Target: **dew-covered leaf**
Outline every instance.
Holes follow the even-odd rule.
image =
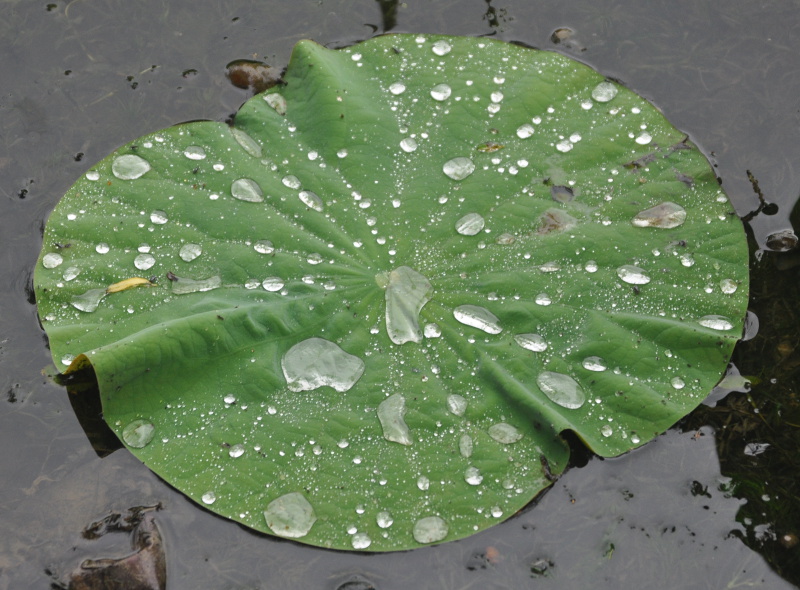
[[[325,547],[379,551],[405,549],[464,537],[513,515],[564,470],[570,453],[560,434],[571,429],[597,454],[612,457],[645,443],[697,406],[721,377],[743,324],[748,288],[747,252],[743,230],[703,154],[641,97],[565,56],[483,39],[392,34],[334,52],[307,41],[297,44],[283,84],[247,101],[232,126],[207,121],[180,125],[142,137],[97,164],[69,190],[49,219],[34,279],[39,310],[56,362],[70,372],[91,362],[97,375],[105,418],[128,448],[153,470],[204,507],[260,531]]]

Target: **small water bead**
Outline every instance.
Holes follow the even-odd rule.
[[[427,476],[421,475],[417,480],[417,486],[419,490],[423,491],[427,491],[430,486],[430,481]]]
[[[276,111],[280,115],[285,115],[287,108],[287,103],[284,97],[276,92],[272,94],[268,94],[263,97],[266,103]]]
[[[353,535],[351,539],[351,544],[354,549],[364,549],[368,548],[371,544],[371,540],[367,533],[361,532]]]
[[[191,160],[202,160],[206,158],[206,153],[204,149],[200,146],[193,145],[187,147],[184,151],[184,156]]]
[[[232,394],[229,393],[224,396],[223,401],[227,404],[234,404],[236,401],[236,397]]]
[[[685,387],[685,383],[684,380],[679,377],[673,377],[670,382],[672,387],[677,390],[683,389]]]
[[[343,148],[337,151],[337,157],[339,157],[341,159],[346,158],[348,154],[348,150]]]
[[[406,89],[406,85],[401,82],[393,82],[389,87],[389,91],[394,95],[399,95],[403,93]]]
[[[590,273],[595,273],[599,269],[598,265],[594,260],[590,260],[589,262],[588,260],[584,266],[585,270]]]
[[[640,145],[645,145],[649,144],[652,140],[652,136],[647,132],[643,132],[635,138],[635,142]]]
[[[638,444],[640,441],[640,437],[636,434],[635,433],[631,435],[630,439],[633,444]]]
[[[443,173],[453,180],[459,181],[465,179],[473,173],[475,169],[475,165],[473,161],[466,157],[457,157],[444,163],[443,168]]]
[[[129,446],[135,448],[143,448],[152,441],[155,433],[155,427],[152,422],[141,419],[137,419],[127,424],[124,428],[122,434],[123,441]]]
[[[377,414],[386,440],[408,446],[412,444],[412,440],[409,429],[403,418],[405,413],[405,399],[400,393],[395,393],[380,403],[377,409]]]
[[[607,424],[602,427],[600,431],[601,431],[602,436],[606,437],[610,437],[613,433],[613,428],[609,425]]]
[[[263,192],[259,184],[255,181],[249,178],[239,178],[231,184],[231,196],[241,201],[258,203],[264,201]]]
[[[65,366],[69,366],[74,361],[75,357],[75,355],[71,354],[66,354],[61,358],[61,363]]]
[[[495,103],[499,103],[503,101],[504,96],[502,92],[496,91],[490,95],[490,97],[491,101]]]
[[[550,261],[546,263],[539,266],[539,270],[544,273],[550,273],[559,271],[561,268],[560,264],[554,261]]]
[[[201,496],[201,499],[204,504],[209,505],[213,504],[216,500],[216,496],[214,492],[212,491],[208,491]]]
[[[190,262],[194,260],[199,257],[202,253],[202,248],[199,244],[189,243],[182,246],[179,252],[179,255],[182,260],[186,262]]]
[[[117,157],[112,164],[112,172],[117,179],[126,180],[133,180],[141,177],[151,169],[150,164],[144,159],[136,155],[129,154]]]
[[[535,297],[534,302],[539,305],[546,306],[550,305],[552,302],[550,296],[544,293],[540,293]]]
[[[484,229],[485,221],[481,215],[477,213],[469,213],[456,221],[455,228],[458,234],[469,236],[473,236],[476,235]]]
[[[351,55],[351,59],[354,61],[360,61],[362,58],[362,54],[358,53],[355,53]]]
[[[279,497],[268,504],[264,514],[268,527],[278,536],[289,538],[299,538],[308,534],[316,520],[316,516],[313,507],[300,492],[292,492]]]
[[[530,124],[524,124],[519,127],[516,131],[517,136],[522,139],[530,138],[535,132],[535,128]]]
[[[499,318],[487,309],[481,306],[469,305],[463,305],[454,309],[453,313],[456,320],[465,325],[479,329],[490,334],[498,334],[502,332],[502,328],[499,324]]]
[[[595,372],[601,372],[606,371],[607,367],[604,360],[600,357],[596,356],[590,356],[583,359],[582,366],[587,370]]]
[[[282,178],[282,184],[287,187],[293,189],[301,189],[301,183],[299,179],[293,175],[287,175]]]
[[[392,516],[390,512],[386,511],[379,511],[376,516],[376,522],[379,527],[385,529],[391,527],[394,521]]]
[[[648,284],[651,280],[644,270],[636,266],[630,265],[623,265],[617,269],[617,273],[620,279],[629,284],[640,285]]]
[[[463,434],[459,439],[459,451],[462,457],[467,458],[471,457],[474,447],[472,438],[468,434]]]
[[[450,86],[446,84],[438,84],[431,89],[430,94],[433,99],[437,101],[444,101],[451,96],[452,90]]]
[[[415,524],[413,530],[414,539],[419,543],[426,544],[437,542],[446,538],[449,528],[446,522],[440,516],[430,516],[419,519]]]
[[[276,292],[281,290],[285,285],[284,281],[278,277],[267,277],[261,284],[263,289],[269,292]]]
[[[94,181],[95,181],[99,180],[100,176],[99,172],[95,170],[94,170],[87,171],[86,176],[87,180]]]
[[[154,210],[150,215],[150,220],[152,224],[159,225],[165,225],[168,221],[168,216],[164,211],[160,210]]]
[[[681,263],[684,267],[689,267],[694,266],[695,262],[691,255],[687,254],[684,254],[680,255],[679,259]]]
[[[321,254],[317,253],[312,253],[308,255],[306,259],[309,264],[316,265],[322,263],[324,260]]]
[[[447,399],[447,407],[450,412],[455,415],[459,416],[463,416],[465,413],[468,405],[468,401],[462,396],[457,394],[450,394]]]
[[[150,254],[139,254],[134,260],[134,265],[137,269],[142,270],[147,270],[153,267],[156,261],[155,257]]]
[[[448,41],[444,40],[439,40],[434,42],[431,49],[435,54],[439,56],[443,56],[449,53],[452,49],[452,47]]]
[[[261,254],[272,254],[275,250],[274,246],[272,242],[268,240],[260,240],[254,243],[254,250]]]
[[[467,483],[471,485],[476,486],[482,483],[483,479],[479,469],[473,466],[469,466],[465,471],[464,478]]]
[[[733,328],[732,322],[726,317],[718,315],[709,315],[701,317],[698,321],[699,324],[705,327],[721,331],[729,330]]]
[[[65,269],[63,275],[63,279],[66,281],[70,281],[75,279],[81,272],[80,268],[72,266]]]
[[[581,102],[581,107],[585,110],[590,110],[594,105],[593,101],[589,100],[585,100]]]
[[[229,450],[229,457],[236,458],[240,457],[244,454],[245,450],[244,445],[240,444],[236,444],[231,446]]]
[[[359,358],[346,352],[333,342],[320,338],[309,338],[294,345],[286,352],[281,360],[281,367],[289,389],[294,392],[314,390],[323,386],[330,386],[340,393],[348,390],[359,380],[365,369],[365,363]]]
[[[512,444],[522,439],[523,435],[518,429],[511,425],[503,422],[491,425],[489,428],[488,433],[492,439],[502,444]]]
[[[106,289],[92,289],[74,297],[70,304],[78,310],[90,313],[95,311],[104,297],[107,295]]]
[[[538,334],[530,333],[525,334],[519,334],[514,336],[514,339],[517,344],[524,349],[536,352],[543,352],[549,347],[543,337]]]
[[[218,163],[213,164],[212,168],[214,169],[212,170],[219,172],[219,171],[223,171],[225,169],[225,165],[221,163],[218,162]]]
[[[591,95],[594,100],[601,103],[605,103],[610,101],[618,94],[618,88],[612,82],[604,81],[597,85],[592,91]]]
[[[553,402],[567,409],[579,409],[585,402],[585,394],[579,383],[569,376],[561,373],[544,371],[537,378],[537,384],[543,393]]]
[[[63,258],[60,254],[56,253],[48,253],[43,256],[42,261],[42,266],[47,269],[52,269],[57,267],[63,263]]]
[[[418,145],[415,139],[408,137],[401,140],[400,145],[401,149],[406,152],[409,153],[413,152],[417,149]]]
[[[738,286],[736,282],[730,279],[724,279],[720,281],[720,288],[723,293],[728,294],[732,294],[736,292],[738,288]]]
[[[684,223],[687,215],[685,209],[681,206],[672,202],[665,202],[640,212],[632,220],[633,225],[639,227],[653,227],[665,229],[670,229],[678,227]]]

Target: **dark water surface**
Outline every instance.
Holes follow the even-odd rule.
[[[397,3],[386,0],[72,0],[0,0],[0,277],[0,536],[0,588],[47,588],[87,558],[122,555],[129,549],[125,535],[103,544],[81,538],[82,528],[113,511],[162,502],[157,518],[167,547],[169,589],[319,588],[323,589],[610,588],[793,588],[800,584],[800,458],[800,369],[797,260],[773,234],[791,231],[790,213],[800,191],[800,1],[611,1],[453,0]],[[85,170],[120,145],[142,135],[179,122],[198,119],[227,120],[249,96],[225,78],[225,65],[236,59],[258,59],[283,68],[296,41],[306,37],[336,48],[387,31],[493,36],[566,53],[623,82],[652,101],[709,155],[737,211],[743,216],[761,208],[750,223],[754,240],[752,307],[760,319],[760,335],[738,348],[733,361],[754,386],[729,395],[716,409],[701,408],[675,429],[636,452],[609,461],[591,458],[567,472],[539,502],[503,524],[465,540],[404,553],[377,555],[332,552],[258,535],[201,510],[157,478],[124,450],[98,459],[76,418],[65,392],[40,374],[51,363],[31,294],[31,276],[45,219],[63,193]],[[574,31],[556,44],[550,36],[561,27]]]

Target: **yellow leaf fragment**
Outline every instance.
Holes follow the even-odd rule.
[[[154,286],[156,284],[147,279],[139,277],[134,277],[109,285],[106,290],[106,294],[110,294],[141,286]]]

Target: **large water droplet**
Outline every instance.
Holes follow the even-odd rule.
[[[720,288],[723,293],[728,294],[732,294],[736,292],[738,288],[737,283],[731,279],[724,279],[720,281]]]
[[[321,338],[310,338],[292,346],[283,357],[281,361],[281,366],[289,389],[296,392],[314,390],[323,386],[329,386],[340,392],[345,392],[355,385],[364,372],[365,364],[361,359],[342,350],[337,344]]]
[[[272,94],[268,94],[263,97],[266,103],[274,109],[280,115],[285,115],[287,108],[287,103],[284,97],[276,92]]]
[[[109,252],[110,248],[109,244],[103,242],[96,244],[95,251],[100,254],[105,254]]]
[[[354,549],[364,549],[368,548],[371,544],[371,540],[367,533],[363,532],[360,532],[353,535],[351,539],[351,544]]]
[[[471,457],[473,450],[473,440],[469,435],[465,434],[459,438],[459,451],[462,457],[467,458]]]
[[[151,169],[150,164],[142,158],[136,155],[129,154],[117,157],[112,164],[112,172],[115,177],[124,180],[131,180],[140,178]]]
[[[151,268],[155,265],[156,260],[154,256],[150,254],[139,254],[134,260],[134,265],[137,269],[142,270],[147,270]]]
[[[206,158],[206,153],[202,146],[192,145],[187,147],[184,151],[184,155],[189,159],[194,160],[202,160]]]
[[[515,342],[521,347],[528,350],[536,352],[542,352],[548,349],[548,345],[544,338],[538,334],[530,333],[520,334],[514,336]]]
[[[639,227],[651,227],[667,229],[678,227],[684,223],[687,215],[685,209],[681,206],[672,202],[665,202],[640,212],[632,220],[632,225]]]
[[[430,480],[427,476],[421,475],[417,480],[417,487],[422,491],[427,491],[430,486]]]
[[[285,285],[284,281],[278,277],[267,277],[262,283],[262,287],[267,291],[272,292],[276,292],[281,290]]]
[[[652,136],[648,132],[644,131],[635,138],[635,142],[640,145],[645,145],[649,144],[652,140]]]
[[[594,100],[603,103],[611,101],[618,93],[618,88],[612,83],[608,81],[604,81],[597,85],[592,91],[591,95]]]
[[[50,269],[58,267],[59,265],[63,263],[63,258],[60,254],[56,253],[48,253],[43,256],[42,261],[42,266],[45,268]]]
[[[135,448],[143,448],[152,441],[155,433],[155,427],[151,422],[141,419],[137,419],[127,424],[124,428],[122,434],[123,441],[129,446]]]
[[[590,356],[583,359],[582,366],[587,370],[595,372],[600,372],[605,371],[607,367],[604,360],[600,357],[596,356]]]
[[[569,230],[577,226],[578,220],[567,213],[559,209],[549,209],[540,215],[539,222],[536,233],[540,235],[544,235],[556,232],[565,231]]]
[[[464,476],[465,481],[469,484],[475,486],[479,485],[483,481],[483,477],[481,474],[479,469],[473,466],[469,466],[465,471]]]
[[[448,525],[440,516],[430,516],[419,519],[415,524],[413,530],[413,534],[414,538],[417,542],[425,544],[437,542],[443,540],[448,535]]]
[[[241,130],[231,126],[230,130],[234,138],[241,147],[251,156],[257,158],[262,158],[262,149],[259,143],[248,134]]]
[[[617,273],[620,279],[627,283],[637,285],[643,285],[649,283],[651,279],[645,272],[644,270],[636,266],[630,265],[623,265],[617,269]]]
[[[436,55],[443,56],[449,53],[452,49],[452,47],[448,41],[444,40],[439,40],[434,42],[432,46],[432,50]]]
[[[390,512],[386,511],[380,511],[376,516],[376,522],[380,528],[388,528],[392,525],[394,521],[392,516]]]
[[[424,326],[423,333],[426,338],[437,338],[441,336],[441,328],[437,324],[433,323],[429,323]]]
[[[465,325],[477,328],[489,334],[498,334],[502,332],[502,328],[499,324],[499,318],[492,313],[487,309],[480,306],[470,305],[463,305],[454,309],[454,316],[456,320]]]
[[[296,190],[301,188],[301,183],[299,179],[293,175],[287,175],[282,178],[282,184],[287,187]]]
[[[438,84],[431,89],[430,93],[431,97],[438,101],[443,101],[450,97],[452,90],[450,86],[446,84]]]
[[[233,458],[239,458],[245,453],[245,449],[244,445],[240,444],[235,444],[230,447],[229,452],[229,456]]]
[[[605,437],[609,437],[613,434],[613,430],[611,426],[607,424],[601,427],[601,434]]]
[[[422,342],[422,332],[419,325],[419,314],[424,305],[429,301],[433,293],[432,285],[424,276],[409,267],[404,266],[391,271],[386,278],[383,273],[375,279],[380,282],[388,282],[385,287],[386,321],[387,332],[393,343]]]
[[[475,169],[475,165],[472,160],[466,157],[457,157],[446,162],[443,166],[443,173],[452,179],[459,181],[465,179],[473,173]]]
[[[199,257],[202,253],[202,248],[199,244],[189,243],[182,246],[179,252],[179,255],[182,260],[186,262],[190,262],[194,260]]]
[[[75,279],[80,274],[81,270],[78,267],[72,266],[65,269],[63,273],[63,279],[66,281],[70,281]]]
[[[523,434],[518,431],[518,429],[511,425],[502,422],[493,425],[489,427],[488,434],[496,441],[502,444],[512,444],[519,441],[523,438]]]
[[[214,492],[212,491],[208,491],[201,496],[201,499],[204,504],[209,505],[213,504],[216,500],[216,496]]]
[[[395,95],[399,95],[403,93],[406,89],[406,85],[401,82],[393,82],[389,87],[390,92]]]
[[[213,276],[208,278],[195,280],[183,277],[177,277],[171,283],[172,294],[185,294],[209,291],[221,287],[222,283],[221,277],[217,276]]]
[[[732,322],[726,317],[719,315],[709,315],[699,318],[698,323],[702,326],[713,329],[723,331],[729,330],[733,328]]]
[[[91,289],[82,294],[77,296],[70,302],[72,306],[81,311],[88,312],[94,312],[98,307],[100,302],[107,294],[105,289]]]
[[[533,135],[536,129],[530,124],[524,124],[517,129],[516,133],[518,137],[524,139],[529,137]]]
[[[150,215],[150,220],[152,224],[158,225],[162,225],[168,223],[168,216],[164,211],[160,210],[154,210]]]
[[[301,493],[293,492],[281,496],[269,503],[264,513],[267,525],[276,535],[288,538],[299,538],[308,534],[316,520],[316,516],[312,506]]]
[[[463,416],[465,414],[468,404],[467,400],[463,396],[456,394],[450,394],[447,399],[447,407],[449,411],[455,415],[459,416]]]
[[[401,394],[395,393],[380,403],[377,410],[377,414],[383,430],[384,438],[390,441],[405,445],[411,445],[412,441],[408,427],[404,421],[403,417],[405,413],[405,399]]]
[[[263,192],[260,186],[254,180],[247,178],[241,178],[234,181],[231,186],[231,195],[237,199],[248,202],[263,202]]]
[[[417,149],[418,145],[416,140],[410,137],[408,137],[401,140],[400,145],[401,149],[406,152],[409,153],[413,152]]]
[[[324,204],[322,200],[318,195],[311,191],[304,190],[299,192],[298,197],[305,205],[314,210],[320,212],[324,209]]]
[[[571,377],[567,375],[554,372],[546,371],[539,374],[537,378],[537,383],[542,392],[553,402],[567,409],[576,409],[581,407],[585,401],[585,394],[580,385]]]
[[[254,250],[261,254],[272,254],[274,251],[274,246],[272,242],[268,240],[258,240],[254,245]]]
[[[472,236],[477,234],[485,227],[485,221],[483,217],[477,213],[469,213],[461,218],[455,223],[455,228],[458,233],[462,235]]]

